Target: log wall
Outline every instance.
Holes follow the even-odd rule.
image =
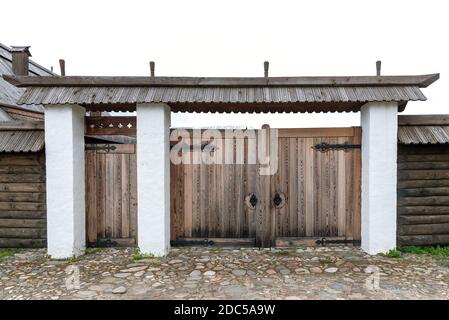
[[[0,247],[46,247],[46,228],[45,157],[43,152],[37,153],[0,153]]]
[[[449,145],[398,145],[398,232],[397,236],[398,246],[449,244]]]

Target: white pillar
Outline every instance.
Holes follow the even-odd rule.
[[[138,245],[142,253],[150,253],[158,256],[162,256],[168,253],[170,245],[170,167],[169,152],[170,108],[167,104],[146,103],[148,104],[137,104],[137,168],[138,210]]]
[[[396,206],[397,192],[396,188],[397,182],[397,116],[398,104],[393,102],[366,103],[361,109],[362,143],[362,192],[361,196],[362,206],[361,218],[362,222],[361,231],[361,245],[363,250],[370,254],[376,254],[388,251],[396,247]]]
[[[85,109],[77,105],[46,105],[45,110],[45,136],[46,170],[47,218],[47,231],[48,253],[52,258],[59,259],[67,258],[83,254],[85,249],[85,199],[84,134],[84,123]]]

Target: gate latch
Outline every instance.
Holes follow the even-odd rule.
[[[346,142],[347,143],[339,144],[329,144],[324,142],[322,143],[316,144],[313,148],[317,150],[322,152],[326,152],[332,150],[342,150],[347,151],[350,149],[359,149],[361,148],[361,144],[350,144]]]

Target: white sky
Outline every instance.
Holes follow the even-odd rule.
[[[424,91],[428,102],[409,102],[405,114],[447,113],[448,102],[445,93],[449,85],[445,77],[449,70],[449,55],[447,31],[449,27],[449,11],[445,1],[437,0],[417,1],[413,0],[337,1],[257,1],[231,0],[222,1],[202,0],[160,0],[156,1],[80,0],[67,1],[47,0],[22,0],[18,1],[2,1],[2,27],[0,33],[0,41],[6,45],[31,45],[33,60],[47,67],[54,66],[59,73],[58,58],[65,58],[67,75],[149,75],[149,60],[156,61],[156,76],[263,76],[263,60],[270,60],[270,76],[371,75],[375,75],[375,60],[382,60],[382,74],[391,75],[441,73],[441,79]],[[281,114],[269,115],[241,114],[234,115],[216,114],[173,114],[171,126],[215,126],[226,125],[259,127],[264,123],[277,127],[347,126],[359,124],[359,114]]]

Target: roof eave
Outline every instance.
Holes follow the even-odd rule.
[[[347,86],[359,87],[372,86],[416,86],[422,88],[427,87],[434,82],[439,79],[439,73],[434,74],[403,76],[363,76],[315,77],[270,77],[266,78],[262,77],[249,78],[213,77],[100,77],[66,76],[62,77],[42,76],[38,77],[32,76],[23,76],[3,75],[3,78],[10,83],[18,87],[59,87],[63,86],[78,87],[100,87],[104,86],[113,87],[150,87],[154,86],[193,87],[261,87],[302,86],[306,87],[311,86],[328,86],[332,87]]]

